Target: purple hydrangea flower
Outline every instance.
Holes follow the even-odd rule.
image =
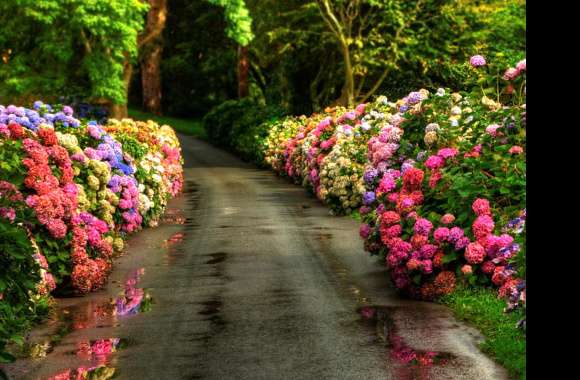
[[[420,92],[412,92],[408,95],[407,102],[407,103],[412,105],[418,103],[422,100],[422,96]]]
[[[369,184],[373,182],[376,177],[378,176],[378,172],[377,170],[373,168],[365,172],[363,176],[365,182]]]
[[[485,59],[483,56],[479,55],[475,55],[470,58],[470,63],[472,67],[477,67],[484,66],[486,63]]]
[[[363,202],[365,205],[369,205],[373,203],[376,199],[376,197],[375,193],[371,191],[372,192],[366,192],[363,196]]]

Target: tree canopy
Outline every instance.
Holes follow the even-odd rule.
[[[254,36],[252,32],[252,19],[246,5],[244,0],[206,0],[210,3],[224,8],[224,14],[227,21],[226,34],[232,39],[242,46],[246,46],[253,40]]]
[[[75,95],[90,99],[120,103],[126,103],[126,93],[123,81],[123,65],[126,60],[134,60],[137,56],[137,36],[144,24],[144,17],[148,8],[147,3],[136,0],[69,0],[64,7],[62,0],[3,0],[0,4],[0,49],[4,62],[0,67],[0,79],[5,83],[0,89],[0,96],[11,99],[18,98],[42,97],[46,99],[54,99],[57,94]]]
[[[238,48],[242,46],[250,96],[268,104],[281,105],[290,113],[309,113],[333,104],[345,104],[368,100],[378,92],[400,96],[412,89],[445,85],[457,88],[463,83],[467,72],[466,58],[474,54],[482,54],[500,59],[521,59],[525,49],[525,1],[481,0],[476,1],[458,0],[211,0],[197,1],[173,0],[167,3],[167,20],[159,38],[161,59],[158,67],[163,97],[157,96],[165,113],[186,116],[203,116],[210,108],[230,99],[237,99],[241,62]],[[145,47],[140,44],[148,9],[148,0],[69,0],[64,7],[61,0],[5,0],[0,3],[0,53],[2,60],[0,67],[0,96],[6,102],[29,102],[37,98],[52,100],[58,95],[76,96],[90,102],[126,104],[127,97],[132,105],[140,107],[145,93],[138,77],[142,73],[135,61],[139,51],[143,61]]]

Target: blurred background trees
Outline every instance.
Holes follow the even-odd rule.
[[[247,97],[260,104],[276,106],[292,114],[310,113],[332,104],[351,104],[367,100],[374,94],[386,94],[394,98],[421,87],[434,88],[443,85],[458,89],[465,77],[467,57],[480,53],[496,60],[516,60],[523,57],[525,50],[525,1],[517,0],[284,0],[69,0],[64,7],[61,0],[2,0],[0,4],[0,82],[0,99],[4,104],[12,102],[24,104],[38,98],[54,102],[54,94],[63,94],[90,103],[107,105],[117,117],[126,114],[127,105],[153,113],[199,118],[224,101]]]

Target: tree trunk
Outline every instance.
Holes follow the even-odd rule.
[[[345,71],[345,81],[341,96],[341,100],[345,102],[348,107],[354,107],[354,77],[352,67],[350,54],[350,50],[345,40],[342,45],[342,50],[344,59]]]
[[[133,71],[133,66],[130,61],[131,60],[126,59],[124,66],[123,79],[125,89],[126,99],[123,104],[114,104],[114,103],[110,105],[110,118],[120,119],[128,117],[127,101],[128,97],[131,79]]]
[[[148,51],[147,56],[141,65],[143,99],[143,109],[156,115],[161,115],[162,112],[161,105],[162,90],[161,85],[161,72],[160,68],[163,48],[161,44],[156,44]]]
[[[143,109],[157,115],[161,115],[161,100],[162,96],[161,77],[161,63],[163,48],[163,42],[162,33],[166,23],[167,9],[167,0],[148,0],[150,5],[150,9],[147,16],[147,22],[145,32],[141,39],[140,44],[143,52],[141,59],[141,73],[143,97]]]
[[[238,49],[238,95],[240,99],[249,96],[249,84],[248,79],[249,67],[248,46],[239,46]]]

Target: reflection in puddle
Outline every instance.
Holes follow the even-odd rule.
[[[100,365],[107,364],[111,354],[119,350],[127,347],[129,343],[128,339],[112,338],[107,339],[101,339],[86,341],[82,341],[77,344],[78,348],[75,352],[76,356],[84,360],[96,362]]]
[[[113,378],[115,374],[115,368],[104,366],[97,366],[93,367],[88,367],[90,368],[81,367],[74,369],[68,369],[53,376],[46,379],[48,380],[81,380],[90,379],[107,380]]]
[[[139,279],[145,272],[144,267],[138,270],[126,281],[124,293],[118,296],[115,301],[115,310],[117,315],[122,316],[132,315],[144,312],[150,311],[152,307],[153,299],[150,294],[146,289],[139,288],[135,287]]]
[[[389,349],[390,355],[392,359],[401,364],[410,365],[414,365],[422,367],[428,367],[434,365],[444,365],[454,358],[452,354],[445,352],[427,351],[414,349],[405,342],[402,336],[398,335],[395,324],[389,314],[394,310],[392,308],[377,306],[362,306],[358,311],[364,322],[374,327],[376,334],[378,340],[384,342]]]
[[[174,234],[170,237],[170,238],[164,241],[164,245],[167,246],[180,243],[184,240],[185,234],[182,232],[178,232]]]
[[[102,339],[87,341],[82,341],[78,343],[78,348],[75,354],[77,357],[90,363],[88,366],[83,366],[76,368],[70,368],[48,378],[46,380],[68,380],[95,379],[104,380],[112,378],[116,372],[115,368],[109,366],[110,356],[115,352],[126,347],[128,343],[126,339],[112,338],[107,339]]]
[[[147,289],[137,287],[140,278],[145,272],[144,267],[132,272],[125,282],[123,291],[116,297],[103,301],[102,298],[96,299],[90,299],[83,303],[63,308],[57,311],[52,323],[57,323],[57,328],[46,341],[28,345],[27,350],[31,359],[46,358],[66,336],[77,330],[105,327],[115,327],[119,325],[118,318],[133,315],[151,310],[153,299]],[[71,354],[82,360],[87,362],[87,365],[66,369],[48,378],[50,380],[56,380],[73,379],[77,380],[92,379],[109,379],[115,375],[115,369],[109,366],[111,355],[120,349],[127,347],[129,342],[125,339],[113,338],[106,339],[82,340],[75,343],[76,350],[65,354]]]

